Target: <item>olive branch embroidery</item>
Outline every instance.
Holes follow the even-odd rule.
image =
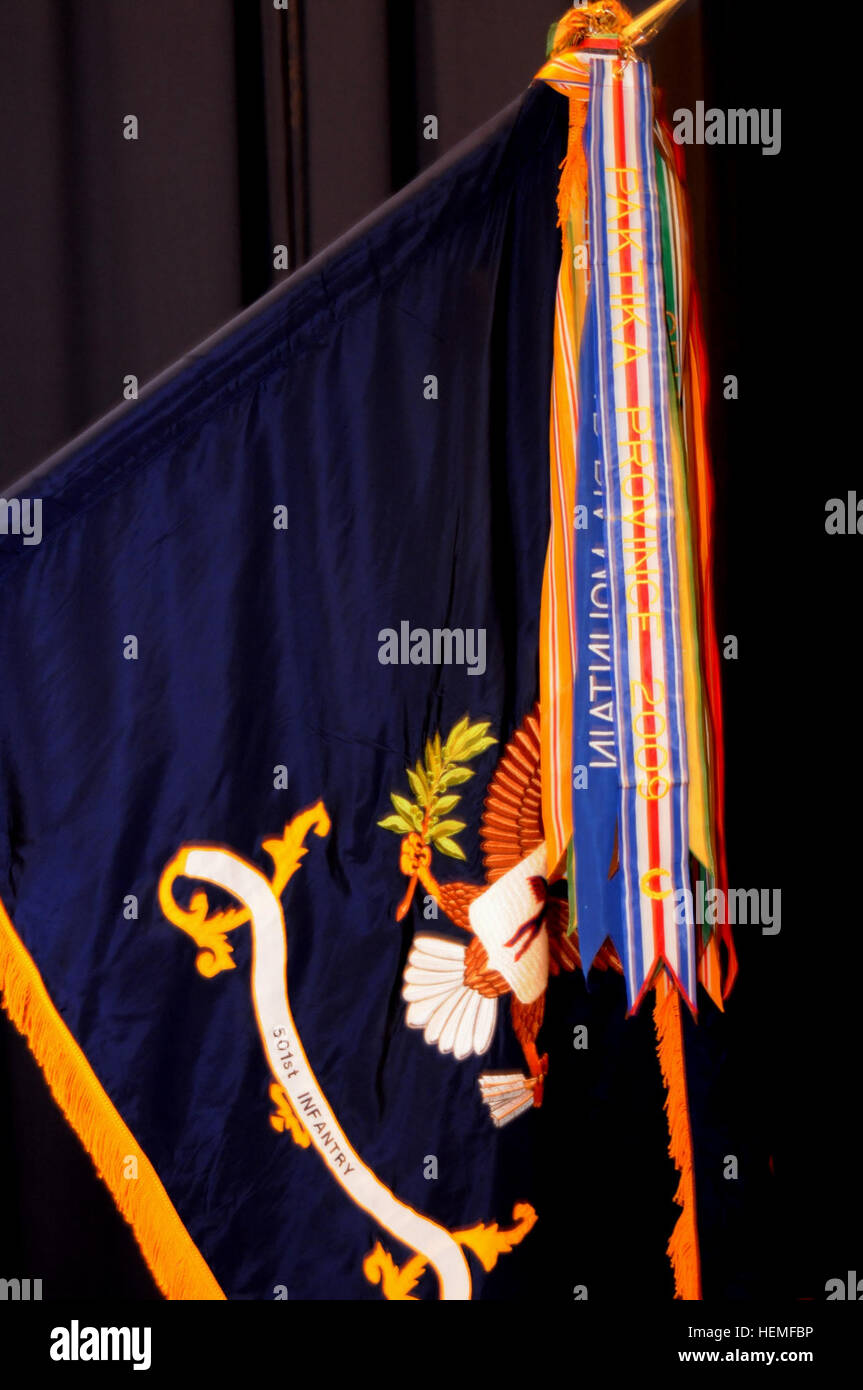
[[[490,720],[471,724],[467,714],[454,726],[442,745],[439,731],[426,742],[424,762],[418,759],[414,768],[407,767],[406,774],[414,800],[393,791],[391,798],[395,811],[378,822],[379,826],[400,835],[419,834],[423,843],[454,859],[466,860],[465,854],[455,837],[466,827],[466,823],[450,817],[461,798],[452,788],[463,785],[474,775],[474,770],[464,766],[498,741],[488,734]],[[399,913],[400,920],[410,904],[416,884],[414,874]]]

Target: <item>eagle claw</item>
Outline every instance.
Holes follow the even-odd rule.
[[[431,849],[423,840],[418,832],[412,832],[402,839],[399,865],[401,872],[410,877],[416,877],[420,871],[429,867],[432,859]]]
[[[535,1108],[540,1108],[543,1102],[544,1094],[544,1086],[549,1066],[548,1054],[544,1053],[531,1067],[533,1073],[528,1082],[533,1089],[533,1104]]]

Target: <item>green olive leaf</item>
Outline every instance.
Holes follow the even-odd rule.
[[[453,834],[458,833],[466,828],[466,823],[458,820],[442,820],[435,825],[431,833],[430,837],[436,845],[440,837],[446,838]]]
[[[443,753],[446,761],[453,761],[457,756],[455,752],[462,737],[469,728],[469,717],[466,715],[454,725],[445,743]]]
[[[453,840],[445,836],[441,839],[435,841],[435,847],[443,854],[459,860],[465,861],[466,857],[460,846]]]
[[[411,769],[407,769],[407,775],[410,786],[420,806],[424,808],[428,805],[429,792],[427,787],[417,774]]]
[[[461,785],[475,775],[474,770],[464,767],[458,766],[454,766],[444,771],[439,780],[438,784],[439,788],[444,789],[453,786]]]

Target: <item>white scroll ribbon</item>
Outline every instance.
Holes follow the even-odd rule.
[[[471,1278],[465,1255],[451,1233],[401,1201],[366,1166],[348,1140],[327,1101],[306,1056],[289,1006],[287,978],[287,940],[282,905],[264,874],[227,849],[188,846],[182,873],[225,889],[244,904],[250,915],[253,947],[252,996],[260,1035],[272,1074],[285,1091],[327,1167],[352,1200],[401,1243],[423,1255],[438,1275],[441,1300],[470,1300]]]

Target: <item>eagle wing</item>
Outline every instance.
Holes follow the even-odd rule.
[[[567,936],[569,913],[566,898],[550,897],[547,902],[544,921],[547,929],[549,948],[549,969],[551,974],[556,975],[562,970],[573,971],[581,967],[581,960],[576,933]]]
[[[493,1036],[497,1012],[497,996],[509,987],[499,976],[503,990],[497,988],[494,971],[484,971],[474,947],[482,948],[479,942],[464,945],[436,935],[424,934],[414,938],[403,975],[402,997],[407,1004],[406,1021],[408,1027],[421,1029],[427,1042],[460,1061],[472,1054],[481,1055],[488,1050]]]
[[[491,779],[485,800],[480,829],[480,837],[488,882],[492,883],[534,851],[544,840],[541,794],[540,708],[538,702],[508,743]],[[557,974],[561,970],[572,971],[581,966],[577,934],[568,935],[568,908],[566,899],[555,896],[552,889],[546,905],[545,922],[548,935],[551,974]],[[612,943],[607,940],[594,959],[593,965],[600,969],[623,970]],[[613,861],[610,873],[618,867]]]
[[[539,707],[538,703],[513,735],[502,754],[488,787],[480,828],[480,838],[488,883],[493,883],[537,848],[544,840],[542,817]]]

